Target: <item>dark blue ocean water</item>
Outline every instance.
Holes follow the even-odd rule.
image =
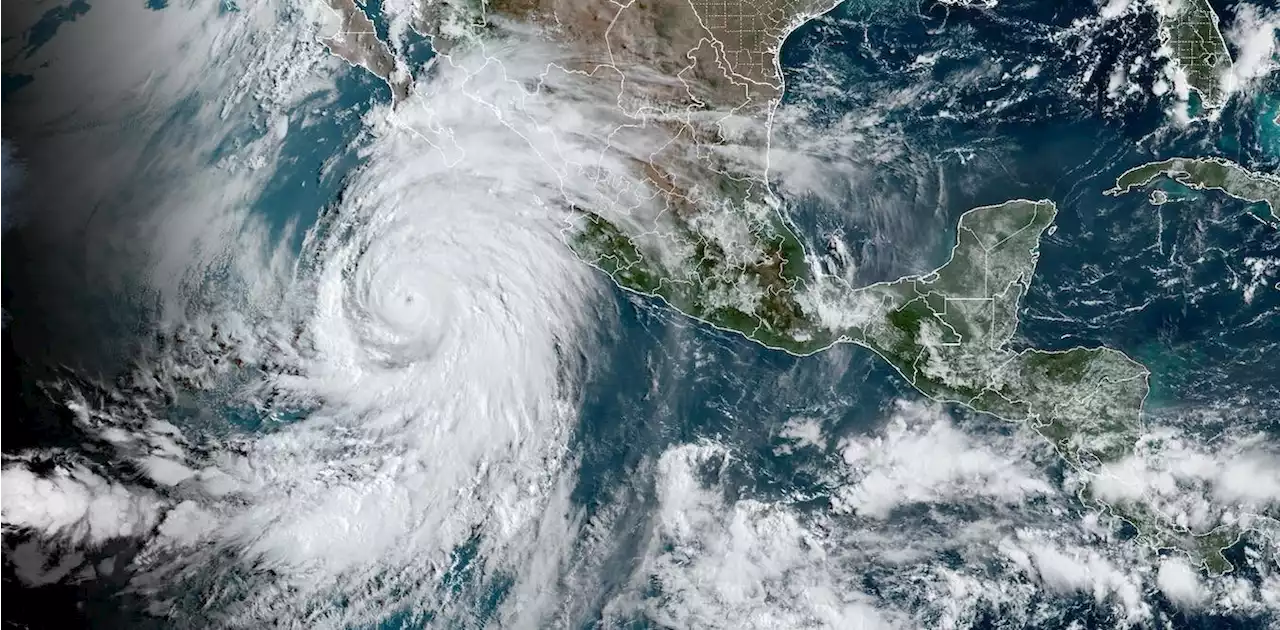
[[[1050,349],[1107,344],[1143,361],[1152,372],[1148,415],[1173,423],[1208,408],[1227,408],[1230,422],[1273,431],[1280,414],[1280,382],[1269,358],[1280,355],[1280,295],[1273,276],[1245,300],[1248,260],[1280,256],[1280,234],[1248,215],[1254,208],[1222,195],[1162,183],[1178,201],[1155,207],[1140,190],[1121,197],[1103,196],[1118,174],[1135,165],[1176,155],[1221,155],[1263,173],[1280,171],[1275,115],[1280,85],[1274,76],[1257,97],[1234,100],[1217,123],[1173,127],[1162,103],[1148,94],[1118,102],[1107,95],[1107,76],[1116,65],[1128,66],[1156,36],[1151,16],[1124,18],[1101,33],[1063,34],[1074,20],[1092,18],[1093,6],[1028,2],[1002,3],[996,13],[911,3],[851,2],[795,32],[782,52],[789,79],[788,104],[807,106],[818,132],[852,112],[875,113],[895,134],[901,157],[882,164],[837,208],[806,197],[786,200],[801,230],[816,244],[837,228],[849,239],[867,282],[932,268],[944,261],[954,238],[954,223],[965,209],[1018,197],[1051,199],[1060,207],[1057,228],[1042,244],[1039,266],[1021,316],[1019,344]],[[607,349],[611,361],[591,382],[576,443],[583,467],[574,498],[590,511],[636,480],[632,472],[673,445],[708,439],[731,446],[737,456],[728,493],[767,501],[807,494],[821,496],[804,451],[784,457],[774,454],[779,429],[793,415],[821,418],[828,437],[870,431],[882,422],[895,398],[917,398],[897,374],[859,348],[839,347],[815,357],[797,358],[762,349],[739,337],[707,329],[619,291],[619,326]],[[1061,599],[1056,624],[1110,625],[1106,607],[1085,597]],[[1152,603],[1179,627],[1261,627],[1262,619],[1187,616],[1156,597]],[[642,541],[639,526],[610,559],[624,576]],[[1033,64],[1041,68],[1036,79],[1009,79]],[[1001,627],[999,610],[978,627]],[[914,95],[907,105],[885,105],[901,94]],[[936,57],[927,71],[913,65],[929,55]],[[643,521],[647,505],[637,500],[634,517]],[[1132,75],[1149,84],[1154,69]],[[820,497],[808,507],[826,509]],[[1084,52],[1064,55],[1064,45]]]
[[[862,197],[894,199],[893,205],[856,204],[840,209],[797,203],[800,224],[814,232],[845,219],[844,232],[871,239],[891,233],[894,242],[867,247],[854,241],[852,250],[867,253],[868,281],[889,278],[939,265],[953,241],[956,216],[968,208],[1018,197],[1052,199],[1060,208],[1056,231],[1046,239],[1020,331],[1028,345],[1049,348],[1105,344],[1153,362],[1154,406],[1246,399],[1276,414],[1280,391],[1263,362],[1280,338],[1280,293],[1266,280],[1247,303],[1242,289],[1252,278],[1247,261],[1276,255],[1280,234],[1247,215],[1262,209],[1213,192],[1193,192],[1171,182],[1161,184],[1177,202],[1152,206],[1141,191],[1117,198],[1101,195],[1119,173],[1139,163],[1179,155],[1219,155],[1261,172],[1280,172],[1275,115],[1280,85],[1275,76],[1252,97],[1232,101],[1217,124],[1196,123],[1184,129],[1171,125],[1160,101],[1150,96],[1115,104],[1100,85],[1081,79],[1098,58],[1129,66],[1137,44],[1154,38],[1153,23],[1136,17],[1110,28],[1119,38],[1100,35],[1081,41],[1085,54],[1062,54],[1059,28],[1090,15],[1093,7],[1045,9],[1032,3],[1002,4],[997,12],[929,10],[922,15],[907,6],[885,21],[884,10],[848,3],[824,20],[800,29],[784,50],[784,59],[803,85],[815,68],[846,83],[839,96],[813,99],[798,90],[788,99],[814,104],[833,119],[848,111],[885,110],[887,123],[899,123],[907,162],[927,163],[928,169],[893,162],[878,169],[916,174],[919,188],[937,195],[908,197],[895,193],[901,178],[879,178]],[[883,108],[882,99],[920,85],[922,96],[909,107]],[[1042,67],[1036,80],[1007,79],[1030,62]],[[909,66],[924,55],[940,57],[924,76]],[[999,116],[988,112],[991,102],[1008,104]],[[1104,62],[1092,76],[1106,76],[1111,68]],[[969,154],[964,161],[952,158],[958,147]],[[951,78],[982,74],[951,85]]]
[[[1103,344],[1123,350],[1152,369],[1151,413],[1171,418],[1205,407],[1228,407],[1233,420],[1268,428],[1280,418],[1280,383],[1269,357],[1280,356],[1280,292],[1271,278],[1246,302],[1247,259],[1280,256],[1280,234],[1248,216],[1246,205],[1220,195],[1165,186],[1176,201],[1153,207],[1141,191],[1117,198],[1101,195],[1121,171],[1148,160],[1183,154],[1219,154],[1263,172],[1280,170],[1280,78],[1249,99],[1234,100],[1218,124],[1173,128],[1157,99],[1137,98],[1115,103],[1107,95],[1107,76],[1115,65],[1128,65],[1155,33],[1151,17],[1125,17],[1101,33],[1065,33],[1067,26],[1096,12],[1089,3],[1005,2],[994,12],[948,8],[930,3],[852,1],[796,31],[782,51],[789,84],[786,104],[809,107],[815,133],[853,111],[877,115],[899,157],[872,165],[838,206],[803,197],[785,200],[804,234],[815,244],[836,228],[844,232],[858,258],[860,279],[874,281],[925,270],[943,262],[954,238],[954,223],[963,210],[1016,197],[1050,198],[1060,206],[1056,230],[1046,241],[1019,330],[1020,342],[1040,349]],[[894,371],[862,349],[845,345],[806,359],[767,350],[736,335],[711,330],[647,300],[614,289],[614,310],[582,395],[581,419],[571,446],[581,468],[572,499],[589,517],[634,490],[603,566],[601,592],[622,590],[641,552],[654,502],[641,470],[672,446],[708,439],[729,447],[735,456],[724,484],[729,499],[790,500],[797,508],[819,511],[829,508],[814,471],[821,462],[814,453],[775,454],[780,428],[795,415],[818,418],[831,438],[877,430],[896,400],[918,397]],[[339,197],[345,176],[360,165],[353,143],[369,104],[390,100],[386,85],[357,69],[340,74],[335,100],[303,102],[292,118],[279,171],[255,206],[279,238],[300,247],[303,234]],[[492,622],[513,576],[486,575],[476,561],[477,543],[459,547],[446,587],[471,600],[474,625]],[[1103,607],[1084,597],[1062,599],[1060,620],[1095,626],[1107,620]],[[302,416],[269,417],[225,403],[225,418],[239,431],[261,431]],[[1173,617],[1180,627],[1249,627],[1250,620]],[[420,627],[432,618],[405,613],[382,624],[382,628]],[[52,13],[31,46],[53,36],[60,21],[75,18],[73,14]],[[412,42],[409,57],[419,65],[431,58],[429,42]],[[301,114],[320,107],[326,112],[315,125],[298,126]],[[381,34],[387,29],[376,0],[365,5]],[[1015,78],[1034,64],[1040,68],[1036,79]],[[982,627],[999,627],[999,611],[992,611]],[[5,96],[22,78],[5,76]],[[190,410],[208,408],[208,400],[190,400]],[[819,80],[835,90],[814,91]],[[633,627],[657,627],[637,618]]]
[[[1160,103],[1152,97],[1113,103],[1106,93],[1106,75],[1115,64],[1132,64],[1134,42],[1149,42],[1156,32],[1150,19],[1126,18],[1106,34],[1067,40],[1087,52],[1064,56],[1061,31],[1075,19],[1090,17],[1093,8],[1040,3],[1003,3],[997,13],[915,5],[851,2],[794,33],[783,52],[790,87],[787,102],[812,105],[817,129],[859,109],[881,112],[906,146],[902,163],[889,163],[841,207],[827,207],[810,199],[787,199],[801,229],[816,243],[835,227],[852,237],[868,282],[919,271],[941,264],[954,238],[954,221],[968,208],[1018,197],[1053,199],[1059,206],[1058,228],[1046,241],[1019,331],[1021,343],[1043,349],[1106,344],[1147,363],[1153,374],[1149,412],[1176,418],[1182,409],[1230,404],[1249,408],[1233,418],[1263,426],[1275,421],[1280,393],[1267,361],[1280,337],[1280,293],[1264,285],[1247,304],[1240,284],[1246,259],[1277,255],[1280,235],[1248,216],[1246,205],[1223,196],[1168,187],[1180,201],[1156,207],[1140,191],[1118,198],[1101,195],[1119,173],[1135,164],[1172,155],[1217,153],[1259,170],[1277,170],[1275,96],[1233,102],[1218,124],[1172,129]],[[711,330],[639,297],[615,289],[616,316],[585,390],[573,449],[582,467],[572,498],[590,515],[646,482],[637,473],[672,446],[711,439],[734,450],[727,497],[778,500],[808,493],[818,498],[795,505],[821,511],[829,507],[814,475],[815,455],[801,451],[785,457],[774,454],[779,429],[794,415],[821,418],[828,437],[877,429],[895,400],[918,397],[895,372],[863,350],[845,346],[806,359],[766,350],[736,335]],[[635,524],[616,531],[600,587],[605,593],[622,590],[643,547],[654,498],[640,489],[620,520]],[[475,623],[491,622],[508,579],[466,572],[473,550],[459,549],[460,584],[474,580]],[[1108,613],[1089,597],[1061,598],[1058,622],[1108,625]],[[1152,602],[1182,627],[1252,627],[1257,620],[1187,617],[1157,599]],[[838,96],[811,97],[804,89],[814,72],[839,81]],[[884,108],[882,99],[921,85],[920,97],[906,107]],[[390,620],[381,627],[415,627],[425,619],[408,615]],[[1033,62],[1042,68],[1037,80],[1008,80]],[[925,75],[909,67],[922,55],[938,55]],[[978,627],[1001,627],[999,611],[993,611]],[[1105,61],[1086,79],[1086,69],[1099,58]],[[1006,103],[998,116],[990,112],[993,103]],[[633,627],[654,627],[638,618]]]

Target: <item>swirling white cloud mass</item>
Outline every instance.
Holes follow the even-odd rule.
[[[68,392],[64,401],[76,427],[101,448],[92,456],[49,448],[6,459],[3,472],[5,531],[39,535],[19,548],[18,576],[33,585],[62,580],[113,539],[140,541],[129,563],[129,592],[151,602],[149,612],[185,626],[341,628],[399,618],[462,626],[559,627],[582,621],[584,600],[618,627],[639,618],[671,627],[966,627],[993,607],[1024,623],[1053,623],[1049,597],[1085,597],[1123,626],[1157,618],[1143,595],[1157,591],[1184,609],[1273,613],[1280,604],[1280,577],[1201,579],[1181,558],[1157,557],[1121,544],[1044,471],[1044,445],[1024,434],[973,429],[945,408],[897,400],[871,432],[834,432],[820,413],[795,418],[777,436],[774,454],[821,462],[819,497],[738,497],[729,471],[735,450],[716,440],[676,444],[630,470],[630,487],[590,516],[571,497],[580,467],[573,445],[585,383],[615,316],[608,280],[574,257],[562,234],[571,205],[589,207],[640,184],[631,162],[671,139],[658,128],[618,130],[622,118],[613,95],[554,65],[565,53],[512,26],[478,49],[438,58],[422,69],[408,100],[339,106],[339,82],[359,73],[325,51],[316,37],[335,28],[333,15],[317,3],[263,2],[224,12],[215,1],[151,11],[137,3],[95,7],[22,63],[35,80],[11,106],[48,134],[21,155],[38,172],[77,173],[75,185],[27,190],[41,206],[66,209],[57,219],[33,217],[32,247],[59,252],[51,272],[68,306],[51,311],[81,318],[95,300],[123,300],[154,330],[119,392]],[[1101,491],[1163,497],[1193,516],[1209,509],[1175,491],[1189,483],[1243,509],[1272,504],[1280,491],[1248,480],[1276,471],[1275,458],[1243,436],[1221,455],[1195,448],[1177,432],[1154,430],[1149,445],[1112,472],[1128,481]],[[862,177],[902,150],[896,134],[875,132],[879,116],[844,117],[823,136],[794,128],[770,148],[771,172],[781,189],[831,202],[847,192],[828,180]],[[341,116],[350,128],[321,174],[290,177],[292,140]],[[271,192],[282,180],[299,189],[333,182],[337,193],[305,216],[275,207]],[[635,544],[634,564],[603,580],[608,547],[625,536]],[[84,343],[117,352],[139,339],[97,333]],[[923,195],[935,163],[926,159],[908,174]],[[406,30],[406,7],[386,2],[393,33]],[[915,514],[924,527],[905,535],[890,517]],[[808,110],[799,106],[778,111],[778,120],[798,122]],[[654,508],[641,519],[627,511],[626,500]],[[243,412],[257,420],[245,427],[227,419]],[[57,249],[69,241],[86,246],[73,256]],[[926,89],[898,94],[907,103]]]

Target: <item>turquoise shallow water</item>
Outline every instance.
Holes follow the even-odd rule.
[[[1280,385],[1269,365],[1280,349],[1280,292],[1264,286],[1246,302],[1247,260],[1280,255],[1280,234],[1246,217],[1241,203],[1211,194],[1179,194],[1179,201],[1156,208],[1140,192],[1118,198],[1101,195],[1115,175],[1154,156],[1201,152],[1208,145],[1255,168],[1273,168],[1280,158],[1279,96],[1234,105],[1224,127],[1170,131],[1160,104],[1143,99],[1115,106],[1106,99],[1105,73],[1079,83],[1085,65],[1098,56],[1129,64],[1133,53],[1117,42],[1062,42],[1050,35],[1093,9],[1034,2],[1005,2],[997,12],[960,11],[932,5],[852,2],[796,32],[782,51],[790,85],[785,107],[807,107],[806,123],[819,135],[852,112],[878,116],[887,143],[902,152],[876,164],[836,204],[802,196],[784,200],[813,244],[838,227],[851,241],[862,281],[890,278],[939,265],[953,242],[955,219],[968,208],[1016,197],[1049,198],[1060,204],[1057,229],[1046,241],[1019,330],[1021,344],[1050,349],[1103,344],[1126,351],[1153,370],[1149,413],[1176,420],[1183,411],[1250,401],[1240,420],[1268,430],[1280,419]],[[809,359],[768,351],[736,335],[720,333],[616,289],[610,293],[617,317],[603,322],[598,361],[584,387],[570,448],[579,468],[570,497],[585,522],[614,510],[621,513],[604,547],[583,537],[569,549],[570,561],[592,556],[596,594],[574,611],[572,627],[599,628],[605,600],[634,586],[628,582],[644,554],[655,509],[652,464],[673,446],[704,442],[723,444],[732,454],[721,471],[704,471],[730,503],[739,499],[784,505],[805,519],[830,513],[833,495],[822,475],[830,463],[812,450],[780,454],[778,433],[793,416],[816,417],[830,441],[877,430],[898,400],[919,397],[900,376],[866,351],[846,345]],[[279,168],[254,207],[278,242],[288,242],[299,255],[302,237],[338,199],[347,176],[358,167],[360,119],[372,104],[389,100],[387,86],[355,68],[339,74],[334,99],[303,102],[292,113]],[[455,549],[440,586],[461,611],[392,610],[378,628],[481,627],[499,623],[499,610],[511,601],[514,576],[487,567],[476,538]],[[306,410],[260,410],[213,397],[181,400],[172,412],[188,422],[219,422],[226,434],[259,433],[306,418]],[[1039,627],[1106,627],[1116,620],[1092,595],[1039,593],[1033,603],[1047,611]],[[892,525],[927,539],[990,516],[977,507],[937,504],[900,514]],[[897,568],[871,560],[854,577],[864,590],[905,609],[919,603],[895,581]],[[1166,601],[1152,600],[1177,627],[1265,627],[1265,618],[1188,616]],[[972,622],[975,628],[1002,627],[1002,610],[995,606]],[[432,57],[428,41],[414,40],[408,57],[421,66]],[[659,628],[662,624],[638,612],[622,620],[627,628]],[[1148,37],[1151,25],[1137,20],[1116,26],[1131,37]],[[658,606],[668,594],[652,583],[638,596]],[[381,34],[387,30],[377,1],[364,5]],[[1038,79],[1011,80],[1032,64],[1040,66]],[[946,554],[937,564],[965,570],[961,558]],[[1062,55],[1065,45],[1085,44],[1087,55]],[[218,158],[236,150],[230,141]]]
[[[1136,102],[1117,109],[1100,104],[1103,85],[1091,85],[1082,98],[1062,77],[1077,75],[1085,59],[1059,55],[1046,27],[1070,22],[1070,10],[1046,15],[1029,2],[994,15],[915,15],[905,7],[846,5],[828,18],[803,27],[788,41],[783,57],[791,80],[787,103],[810,107],[808,123],[819,129],[861,109],[881,115],[910,150],[836,207],[800,197],[785,200],[813,243],[834,225],[847,229],[867,281],[937,266],[951,246],[955,218],[970,207],[1020,197],[1052,199],[1060,205],[1058,228],[1047,240],[1018,331],[1023,344],[1043,348],[1109,345],[1145,362],[1153,372],[1149,413],[1167,415],[1244,396],[1258,403],[1258,426],[1275,419],[1280,392],[1264,365],[1280,348],[1280,323],[1261,316],[1280,307],[1276,291],[1263,291],[1247,303],[1233,277],[1241,277],[1245,258],[1272,255],[1280,248],[1280,236],[1244,216],[1241,204],[1211,195],[1187,194],[1179,201],[1155,208],[1141,192],[1118,198],[1101,195],[1117,174],[1152,157],[1133,145],[1167,121],[1156,102]],[[599,355],[607,358],[587,383],[571,448],[580,467],[571,498],[587,520],[610,509],[626,514],[606,549],[582,546],[572,553],[602,554],[599,587],[604,594],[620,592],[645,547],[645,522],[653,517],[644,469],[673,446],[707,440],[728,445],[736,455],[724,474],[732,498],[787,502],[802,513],[822,514],[832,507],[815,453],[776,453],[781,426],[795,416],[817,417],[829,435],[859,434],[875,429],[896,400],[918,397],[898,375],[864,350],[841,346],[821,356],[801,359],[763,349],[739,337],[710,330],[654,304],[614,290],[618,313]],[[359,165],[347,144],[368,101],[387,99],[386,86],[354,72],[341,78],[339,117],[289,136],[281,172],[258,204],[284,237],[296,238],[341,191],[342,173]],[[513,576],[482,567],[477,540],[458,548],[444,587],[466,613],[412,610],[392,614],[379,628],[412,628],[435,623],[474,628],[493,623],[513,584]],[[1275,129],[1250,126],[1267,116],[1238,112],[1217,145],[1237,159],[1274,155]],[[1045,597],[1054,624],[1106,625],[1106,610],[1086,597]],[[1044,66],[1037,81],[963,80],[994,60],[1016,70],[1028,59]],[[1155,149],[1161,154],[1198,151],[1211,138],[1205,130],[1173,135]],[[887,95],[924,84],[927,96],[907,106],[883,108]],[[1182,624],[1250,627],[1251,619],[1203,619],[1183,615]],[[580,628],[595,628],[600,611],[588,603],[579,612]],[[892,576],[871,565],[863,579],[870,585],[891,584]],[[939,58],[927,73],[906,70],[922,54]],[[813,75],[842,87],[814,97]],[[318,166],[336,154],[339,166],[317,180]],[[638,614],[627,627],[661,627]],[[993,102],[1005,102],[1002,116],[988,115]],[[902,527],[927,526],[908,513]],[[383,30],[376,2],[366,8]],[[251,414],[233,421],[255,429]],[[664,596],[659,588],[646,594],[656,602]],[[995,617],[974,627],[999,627]]]
[[[321,95],[300,103],[290,115],[290,128],[280,157],[278,170],[255,204],[255,210],[271,225],[271,242],[285,240],[292,243],[295,254],[299,254],[305,232],[313,227],[324,210],[336,202],[346,177],[360,166],[358,137],[363,125],[362,119],[373,103],[387,103],[390,99],[390,90],[386,84],[360,69],[348,68],[339,75],[333,95]]]
[[[1280,95],[1273,91],[1260,94],[1257,98],[1257,116],[1255,124],[1259,130],[1259,143],[1263,151],[1271,160],[1280,162]]]
[[[1252,407],[1238,419],[1268,431],[1280,413],[1280,390],[1267,365],[1280,349],[1280,321],[1266,315],[1280,309],[1280,291],[1257,292],[1247,301],[1239,283],[1249,259],[1277,255],[1280,235],[1246,216],[1246,205],[1221,196],[1183,192],[1178,202],[1152,207],[1144,192],[1113,198],[1102,195],[1118,174],[1153,157],[1134,145],[1168,122],[1159,104],[1146,99],[1113,109],[1100,101],[1106,85],[1092,85],[1084,96],[1064,76],[1077,76],[1087,57],[1063,56],[1042,33],[1044,24],[1065,24],[1075,17],[1069,9],[1044,15],[1034,3],[1019,3],[997,16],[965,14],[954,30],[905,10],[852,3],[797,31],[783,52],[790,79],[787,103],[807,107],[818,133],[850,112],[871,112],[902,132],[896,139],[908,148],[899,160],[876,165],[880,173],[836,207],[804,197],[785,200],[811,241],[821,243],[826,231],[839,226],[852,241],[867,282],[937,266],[953,243],[955,218],[970,207],[1020,197],[1053,199],[1060,207],[1057,229],[1047,238],[1019,329],[1020,344],[1041,348],[1108,345],[1145,362],[1152,371],[1149,418],[1177,422],[1182,413],[1247,399]],[[855,435],[875,428],[895,400],[918,397],[895,372],[860,348],[838,347],[819,357],[799,359],[761,349],[735,335],[716,333],[620,293],[620,330],[607,347],[610,364],[589,386],[575,445],[584,465],[573,497],[589,514],[639,482],[634,471],[673,445],[708,440],[731,445],[736,456],[724,485],[733,498],[786,502],[803,513],[822,514],[831,506],[814,453],[777,454],[777,434],[787,420],[798,415],[820,418],[828,435]],[[1108,613],[1086,597],[1046,597],[1047,626],[1107,627]],[[1002,80],[951,83],[996,59],[1010,66],[1029,59],[1044,65],[1039,80],[1019,83]],[[1149,150],[1159,155],[1197,153],[1216,140],[1213,129],[1167,134]],[[1187,615],[1156,601],[1182,627],[1261,627],[1259,619]],[[608,561],[624,573],[643,542],[640,533],[623,529]],[[884,108],[886,98],[924,83],[926,96],[907,106]],[[1249,124],[1251,109],[1231,111],[1239,138],[1268,138]],[[1258,143],[1241,142],[1234,136],[1223,143],[1236,158],[1252,165]],[[862,584],[889,587],[890,578],[869,565]],[[918,58],[936,54],[940,58],[929,72],[906,71]],[[1008,101],[1005,117],[988,115],[991,102]],[[639,498],[626,509],[644,520],[647,504]],[[973,627],[1003,627],[995,612]],[[928,527],[906,514],[901,527]],[[660,627],[638,617],[631,628]],[[1126,59],[1104,43],[1104,53]]]

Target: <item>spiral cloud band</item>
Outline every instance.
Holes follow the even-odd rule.
[[[59,495],[66,507],[57,516],[5,509],[5,525],[46,532],[50,550],[88,545],[112,532],[142,536],[130,589],[155,601],[179,602],[184,592],[203,592],[202,612],[175,603],[154,611],[193,624],[336,626],[372,621],[388,608],[445,619],[467,615],[469,595],[515,574],[518,607],[498,614],[536,626],[545,584],[577,525],[567,498],[575,465],[568,444],[574,428],[579,384],[587,370],[605,284],[563,243],[568,207],[592,202],[597,184],[588,174],[623,165],[600,164],[599,117],[612,109],[581,90],[528,91],[555,51],[497,41],[489,50],[437,62],[411,98],[395,107],[375,104],[364,116],[358,168],[344,178],[339,198],[305,234],[300,252],[292,255],[245,200],[266,187],[292,127],[309,125],[304,102],[328,88],[312,81],[279,82],[269,58],[209,59],[207,63],[248,68],[244,76],[222,75],[245,86],[259,78],[275,91],[247,90],[265,114],[233,100],[212,117],[196,119],[225,135],[266,128],[253,145],[258,162],[189,175],[210,180],[183,206],[151,205],[155,242],[141,246],[148,292],[157,296],[173,345],[155,349],[134,378],[146,402],[85,411],[83,427],[112,445],[116,457],[147,473],[144,484],[107,481],[111,468],[77,469],[55,484],[16,464],[5,470],[5,485]],[[265,432],[208,431],[210,419],[163,421],[162,393],[170,398],[230,401],[245,396],[268,417],[296,414]],[[280,38],[322,72],[347,71],[334,58],[323,62],[313,34],[287,35],[296,12],[287,7],[257,7],[243,15],[191,16],[232,22],[241,40]],[[84,528],[66,522],[104,505],[131,505]],[[198,234],[185,258],[164,241],[178,234]],[[458,578],[459,553],[475,556],[472,578]],[[236,50],[211,26],[210,49]],[[211,160],[218,153],[216,140],[200,146]],[[211,78],[196,93],[222,88]],[[95,487],[110,489],[111,497],[94,498]],[[135,115],[128,101],[114,115]],[[247,114],[268,124],[236,122]],[[152,138],[173,132],[159,123]]]

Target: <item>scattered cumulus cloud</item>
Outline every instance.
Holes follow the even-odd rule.
[[[1018,538],[1003,541],[1001,551],[1046,588],[1059,594],[1082,593],[1091,594],[1097,602],[1113,601],[1118,605],[1123,619],[1131,624],[1150,617],[1150,606],[1144,601],[1141,577],[1118,567],[1115,563],[1095,550],[1076,548],[1063,549],[1047,541],[1029,537],[1025,540]]]
[[[1173,429],[1157,427],[1141,438],[1132,454],[1118,461],[1104,464],[1092,482],[1092,487],[1101,500],[1108,502],[1142,502],[1151,506],[1172,523],[1198,531],[1208,530],[1224,519],[1238,520],[1280,504],[1280,458],[1264,435],[1223,436],[1216,445],[1208,446]]]
[[[821,420],[811,417],[797,416],[787,421],[779,433],[779,437],[787,442],[775,448],[775,452],[782,454],[789,454],[803,448],[814,448],[820,450],[825,448],[826,438],[823,432]]]
[[[1124,14],[1132,9],[1135,3],[1130,0],[1106,0],[1105,4],[1100,9],[1100,16],[1105,21],[1114,19]]]
[[[1274,71],[1280,66],[1277,56],[1280,37],[1280,9],[1264,9],[1249,3],[1240,3],[1236,9],[1235,19],[1227,26],[1224,34],[1237,51],[1232,68],[1222,79],[1224,89],[1229,93],[1249,90]]]
[[[719,483],[704,484],[704,468],[720,466],[731,453],[721,445],[708,443],[676,447],[665,452],[657,463],[658,514],[644,560],[632,579],[637,586],[628,596],[612,601],[605,616],[621,619],[637,611],[667,628],[853,628],[869,630],[894,627],[893,615],[877,608],[833,559],[826,540],[801,523],[799,515],[783,506],[753,501],[726,501]],[[660,586],[663,597],[649,600],[637,594],[645,584]]]
[[[1193,568],[1185,558],[1177,555],[1171,555],[1163,560],[1160,564],[1156,580],[1160,590],[1170,601],[1182,606],[1192,608],[1199,606],[1204,602],[1208,595],[1202,584],[1197,570]]]
[[[846,438],[840,445],[846,480],[833,499],[837,509],[873,518],[887,518],[896,507],[917,503],[952,502],[974,496],[1010,503],[1020,502],[1029,496],[1050,494],[1055,491],[1034,468],[973,440],[956,426],[939,406],[899,401],[886,427],[878,435]]]
[[[132,489],[105,479],[81,466],[57,467],[46,475],[38,475],[20,464],[10,464],[0,474],[0,485],[5,493],[1,510],[5,528],[24,528],[34,530],[47,536],[96,545],[114,538],[144,535],[157,521],[164,502],[146,490]]]
[[[1242,292],[1242,298],[1246,304],[1251,304],[1260,291],[1269,284],[1273,284],[1277,276],[1280,276],[1280,257],[1256,257],[1249,256],[1242,259],[1249,276],[1243,283],[1238,275],[1232,277],[1232,289],[1239,288]],[[1276,285],[1279,289],[1280,285]]]

